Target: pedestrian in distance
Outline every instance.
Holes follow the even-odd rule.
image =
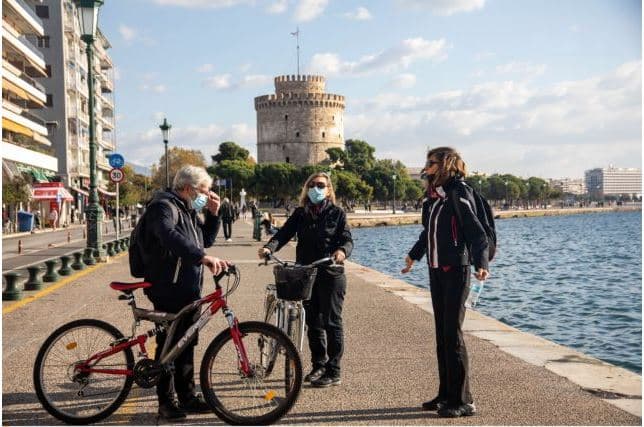
[[[231,238],[232,234],[232,225],[235,219],[235,215],[233,207],[228,198],[224,198],[219,210],[219,214],[223,227],[224,236],[227,243],[233,240]]]
[[[219,225],[220,200],[218,195],[210,190],[212,179],[203,167],[184,166],[177,172],[170,189],[158,192],[148,206],[142,224],[144,237],[142,247],[146,251],[144,280],[153,286],[144,290],[157,311],[176,313],[190,303],[200,298],[203,284],[205,266],[211,274],[215,275],[228,268],[228,262],[206,254],[204,250],[214,243]],[[197,339],[189,343],[174,363],[174,374],[160,378],[157,388],[160,416],[172,420],[185,418],[187,413],[205,413],[211,411],[201,395],[196,393],[194,378],[194,348],[197,343]],[[185,333],[200,313],[196,310],[193,316],[188,315],[178,326],[170,345],[174,345]],[[166,332],[156,335],[157,349],[156,356],[157,360],[166,341]],[[200,213],[205,207],[205,214],[202,221]],[[175,399],[172,382],[176,391],[178,403]]]
[[[335,194],[331,180],[327,173],[318,172],[311,175],[305,182],[300,195],[299,205],[279,230],[258,253],[260,258],[277,251],[297,234],[296,263],[309,264],[321,258],[332,256],[337,264],[341,264],[352,253],[353,243],[345,212],[335,204]],[[343,269],[331,266],[319,266],[313,287],[311,299],[305,302],[308,341],[311,354],[312,369],[304,378],[315,387],[327,387],[341,384],[341,362],[344,346],[344,338],[342,316],[342,308],[346,291],[346,277]]]
[[[55,231],[58,225],[58,221],[59,217],[58,211],[55,207],[53,210],[52,208],[49,214],[49,220],[51,228]]]
[[[431,296],[434,314],[436,337],[439,380],[440,384],[437,396],[421,405],[424,410],[437,410],[440,417],[473,416],[476,410],[469,386],[469,361],[462,330],[465,313],[465,303],[470,289],[470,264],[474,265],[476,278],[483,281],[489,276],[488,265],[488,241],[486,233],[475,212],[476,204],[472,189],[465,184],[466,166],[458,152],[448,146],[429,150],[423,174],[427,185],[427,196],[422,205],[422,219],[423,229],[417,241],[407,255],[402,273],[408,273],[415,262],[427,255]]]

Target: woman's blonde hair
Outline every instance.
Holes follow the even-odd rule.
[[[311,181],[316,178],[320,177],[324,177],[326,180],[328,191],[327,199],[331,201],[334,205],[336,201],[335,194],[332,182],[330,177],[328,173],[322,172],[315,172],[308,177],[304,184],[300,194],[299,203],[300,207],[305,207],[308,203],[308,187]]]
[[[456,176],[465,177],[467,176],[467,170],[466,165],[457,151],[450,147],[439,147],[430,150],[427,154],[427,161],[432,157],[439,161],[438,168],[436,173],[428,184],[433,187],[443,186],[449,179]]]

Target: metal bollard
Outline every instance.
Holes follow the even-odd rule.
[[[42,273],[42,267],[35,265],[37,266],[31,266],[27,267],[28,273],[29,271],[29,276],[28,280],[24,285],[24,290],[26,291],[39,290],[43,288],[43,283],[38,276],[41,271]]]
[[[21,254],[22,252],[22,240],[18,240],[18,254]]]
[[[91,248],[86,248],[84,251],[83,258],[83,262],[88,266],[97,264],[96,263],[96,261],[93,256],[93,249]]]
[[[56,262],[55,260],[46,260],[45,263],[47,269],[46,273],[43,277],[43,281],[46,282],[56,282],[59,278],[59,277],[55,270]]]
[[[22,297],[22,292],[17,287],[16,281],[21,275],[15,272],[11,272],[4,274],[4,276],[7,284],[5,290],[2,294],[2,299],[11,301],[20,300]]]
[[[83,239],[86,239],[86,228],[83,228]]]
[[[258,209],[257,213],[254,218],[253,235],[252,237],[257,241],[261,241],[261,225],[260,223],[261,215]]]
[[[69,243],[71,240],[71,233],[69,230],[67,233],[67,242]]]
[[[113,249],[115,254],[117,254],[121,252],[121,250],[120,245],[118,240],[114,240],[113,243]]]
[[[93,249],[93,256],[96,261],[97,262],[98,262],[100,254],[99,250],[97,249]]]
[[[110,256],[114,256],[115,254],[113,247],[113,242],[107,242],[107,255]]]
[[[71,258],[70,256],[65,255],[60,257],[61,263],[61,267],[58,271],[58,275],[59,274],[62,276],[67,276],[71,274],[72,270],[69,265]]]
[[[71,267],[75,270],[81,270],[85,268],[85,266],[83,263],[82,259],[83,253],[81,252],[75,252],[73,253],[74,259],[74,263],[72,263]]]
[[[125,238],[121,238],[123,239],[120,239],[121,251],[124,252],[128,250],[127,244],[126,243]]]

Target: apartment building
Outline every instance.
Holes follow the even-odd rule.
[[[642,180],[641,169],[637,168],[618,168],[611,165],[606,168],[597,168],[585,171],[585,184],[590,196],[596,198],[601,198],[605,196],[616,196],[626,194],[638,197],[642,196]]]
[[[37,39],[37,44],[44,55],[48,74],[39,80],[46,89],[47,105],[42,114],[46,121],[52,123],[50,138],[56,151],[55,155],[59,160],[57,173],[74,196],[75,207],[79,213],[87,203],[90,176],[89,163],[89,108],[88,77],[86,45],[81,39],[81,35],[75,4],[70,0],[43,0],[35,6],[35,12],[42,21],[45,35]],[[95,111],[95,131],[97,146],[97,180],[99,196],[103,204],[116,195],[106,190],[109,179],[108,175],[110,168],[106,155],[115,149],[114,135],[113,64],[107,50],[112,46],[99,28],[94,45],[93,67]]]
[[[48,136],[48,129],[42,113],[47,101],[46,89],[34,79],[47,77],[47,71],[45,58],[32,42],[34,37],[44,37],[45,31],[41,19],[34,13],[33,4],[22,0],[2,0],[2,41],[2,150],[3,180],[12,180],[18,176],[23,176],[31,183],[45,182],[57,174],[59,165],[54,146]]]
[[[557,189],[561,190],[565,194],[582,195],[586,193],[586,188],[584,179],[560,178],[562,179],[550,179],[550,186]]]

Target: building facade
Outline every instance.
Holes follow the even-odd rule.
[[[75,198],[75,206],[80,212],[87,203],[90,173],[89,168],[89,101],[86,44],[81,39],[76,7],[72,0],[43,0],[36,7],[36,13],[41,17],[45,32],[45,40],[38,40],[38,44],[44,56],[48,71],[47,77],[40,79],[46,90],[48,103],[42,114],[45,120],[53,124],[50,135],[59,162],[57,171],[62,181],[71,191]],[[97,180],[99,195],[103,201],[115,195],[106,191],[110,168],[105,155],[115,149],[114,135],[113,66],[112,61],[107,51],[111,46],[99,28],[94,42],[93,73],[94,78],[95,122],[95,134],[97,145]]]
[[[259,163],[270,163],[281,162],[292,163],[299,166],[316,164],[328,158],[326,150],[335,147],[344,149],[344,133],[343,116],[345,105],[345,97],[340,95],[325,93],[325,80],[324,76],[306,75],[287,75],[274,78],[276,94],[255,97],[255,108],[257,112],[257,158]]]
[[[29,3],[23,0],[3,0],[2,39],[2,61],[3,65],[2,80],[2,147],[3,179],[10,181],[21,175],[30,183],[45,181],[57,174],[59,164],[54,146],[48,136],[48,126],[42,115],[47,101],[46,89],[35,79],[47,77],[46,59],[33,42],[38,37],[44,37],[45,33],[42,21],[34,12],[34,3]]]
[[[642,193],[642,180],[641,169],[637,168],[616,168],[611,165],[607,168],[597,168],[585,171],[585,184],[589,195],[594,198],[602,198],[605,196],[611,196],[628,195],[632,197],[641,197]]]
[[[586,188],[585,181],[582,179],[560,178],[562,179],[550,179],[550,186],[557,189],[561,190],[563,194],[568,194],[581,195],[586,194]]]

